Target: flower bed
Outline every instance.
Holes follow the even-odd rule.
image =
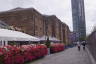
[[[59,52],[64,50],[64,44],[60,43],[55,43],[57,44],[51,44],[50,52],[53,53]]]
[[[34,60],[44,56],[47,55],[47,47],[44,45],[23,45],[19,47],[13,46],[12,46],[8,45],[10,46],[5,46],[1,48],[0,49],[0,64],[24,64],[26,62]]]
[[[44,57],[46,54],[47,56],[48,51],[46,45],[43,45],[39,44],[37,45],[23,45],[19,47],[13,46],[9,46],[11,45],[5,46],[0,48],[0,64],[24,64],[26,62],[32,61],[39,58]],[[54,53],[59,52],[64,50],[64,44],[57,43],[59,44],[52,44],[50,49],[51,53]]]

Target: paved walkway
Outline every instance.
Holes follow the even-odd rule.
[[[29,64],[92,64],[90,59],[87,53],[87,51],[82,51],[84,50],[79,51],[78,52],[77,47],[73,47],[75,48],[70,48],[62,52],[53,54],[47,56],[42,59],[35,61]]]

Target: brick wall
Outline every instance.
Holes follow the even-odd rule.
[[[68,43],[68,39],[67,38],[69,35],[68,34],[70,30],[69,29],[67,25],[59,20],[55,15],[50,16],[46,15],[43,15],[39,13],[39,12],[32,8],[28,8],[24,9],[25,8],[21,8],[19,9],[15,9],[4,12],[0,12],[0,20],[4,20],[3,21],[11,26],[16,27],[22,29],[21,31],[34,36],[42,36],[46,35],[56,37],[56,38],[61,40],[62,42],[67,43]]]

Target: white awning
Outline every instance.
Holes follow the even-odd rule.
[[[0,40],[4,40],[13,41],[41,41],[39,39],[30,35],[20,32],[6,29],[0,29]]]
[[[58,40],[58,39],[54,37],[48,36],[50,41],[55,42],[60,42],[60,40]],[[40,41],[46,41],[47,40],[47,36],[41,36],[43,37],[39,37]]]

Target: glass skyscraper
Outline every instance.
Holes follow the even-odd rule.
[[[86,35],[86,29],[85,16],[84,4],[84,0],[71,0],[72,6],[72,10],[73,24],[73,33],[74,31],[76,33],[75,38],[76,36],[76,40],[78,40],[85,39]]]

